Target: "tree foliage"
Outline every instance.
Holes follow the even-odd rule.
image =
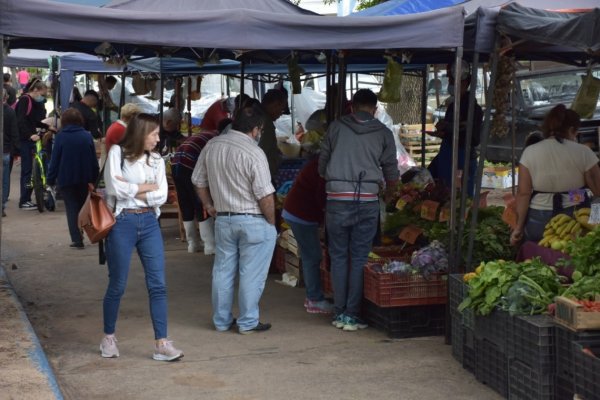
[[[357,0],[357,10],[363,10],[370,7],[386,2],[388,0]],[[331,3],[342,1],[340,0],[323,0],[324,4],[333,4]]]

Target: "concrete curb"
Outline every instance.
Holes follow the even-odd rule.
[[[11,284],[2,265],[0,265],[0,279],[6,282],[5,286],[8,290],[13,301],[18,311],[25,330],[30,339],[33,344],[33,348],[29,352],[28,357],[33,366],[47,378],[48,385],[56,400],[64,400],[63,396],[59,388],[56,378],[44,352],[40,342]]]

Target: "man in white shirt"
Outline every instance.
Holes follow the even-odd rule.
[[[235,322],[231,311],[233,302],[235,278],[239,269],[239,316],[237,323],[239,333],[244,334],[268,330],[272,325],[259,322],[259,301],[263,291],[276,239],[274,200],[274,190],[265,153],[257,146],[266,116],[259,106],[253,106],[238,113],[229,132],[211,140],[202,151],[193,173],[192,178],[205,209],[211,216],[216,218],[215,229],[216,254],[213,269],[212,296],[213,310],[213,322],[217,331],[228,331]]]

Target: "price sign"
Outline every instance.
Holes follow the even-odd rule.
[[[449,221],[450,217],[450,207],[448,206],[446,206],[441,209],[439,217],[439,222],[445,222]]]
[[[441,203],[429,200],[425,200],[422,204],[421,209],[421,218],[431,221],[436,221],[437,213],[437,211]]]
[[[600,203],[592,203],[591,206],[591,210],[588,223],[591,224],[600,224]]]
[[[415,244],[419,236],[423,234],[423,230],[413,225],[409,225],[402,230],[399,235],[399,238],[404,241],[410,244]]]

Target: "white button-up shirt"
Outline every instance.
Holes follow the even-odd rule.
[[[209,188],[216,212],[228,212],[262,214],[258,201],[275,191],[271,181],[267,159],[263,150],[259,148],[256,142],[246,134],[232,129],[227,134],[223,134],[209,141],[201,153],[194,170],[191,181],[200,188]]]
[[[160,207],[167,201],[168,186],[166,178],[165,165],[164,160],[156,153],[152,153],[148,158],[145,154],[133,163],[125,159],[121,170],[121,146],[115,144],[109,151],[106,162],[104,172],[104,179],[106,187],[106,199],[108,207],[114,210],[115,217],[125,208],[136,208],[153,207],[157,216],[157,218],[160,214]],[[138,191],[138,184],[150,184],[155,182],[159,186],[158,190],[146,193],[146,201],[134,198]],[[117,179],[117,175],[122,177],[128,182],[123,182]]]

